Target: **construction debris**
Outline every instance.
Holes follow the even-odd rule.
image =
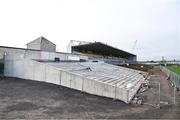
[[[141,84],[141,86],[138,92],[135,96],[131,103],[134,104],[142,105],[142,104],[144,100],[143,92],[147,91],[150,87],[150,82],[147,80],[145,80],[145,82]]]
[[[149,89],[150,85],[149,81],[146,82],[141,85],[140,91],[141,93],[147,91]]]

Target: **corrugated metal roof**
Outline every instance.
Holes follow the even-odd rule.
[[[133,56],[137,56],[133,54],[117,48],[111,46],[103,43],[101,42],[95,42],[93,43],[86,44],[80,45],[72,46],[72,50],[73,48],[74,50],[78,48],[79,49],[90,51],[94,52],[95,53],[100,53],[105,55],[107,54],[111,54],[117,56],[125,56],[123,57],[130,56],[128,57]]]

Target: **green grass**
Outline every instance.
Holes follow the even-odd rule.
[[[165,67],[167,68],[173,72],[179,75],[180,75],[180,66],[169,66]]]

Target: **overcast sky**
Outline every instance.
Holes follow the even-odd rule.
[[[43,36],[56,44],[59,51],[65,52],[68,44],[71,40],[96,41],[100,41],[127,51],[131,52],[135,41],[138,40],[135,48],[134,53],[138,55],[138,60],[161,60],[163,55],[167,59],[180,59],[180,0],[0,0],[0,46],[4,46],[27,47],[24,45],[40,36]]]

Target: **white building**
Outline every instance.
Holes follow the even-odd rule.
[[[43,51],[52,52],[56,52],[56,45],[50,41],[45,38],[41,36],[41,37],[38,38],[26,44],[27,45],[27,49],[30,49]]]

